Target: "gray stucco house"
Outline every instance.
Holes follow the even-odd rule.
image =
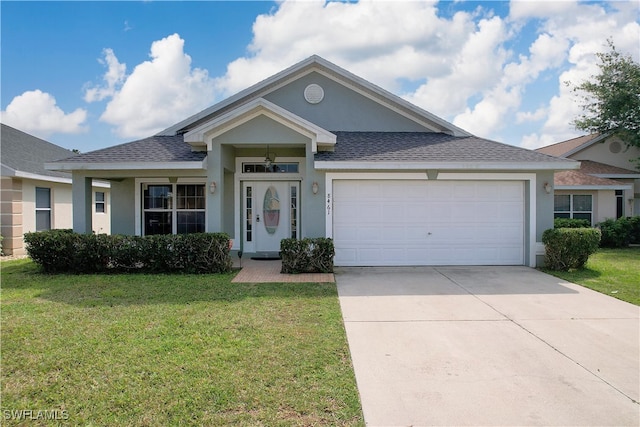
[[[553,172],[579,168],[577,162],[479,138],[315,55],[301,62],[149,138],[99,150],[48,164],[47,168],[73,173],[74,228],[78,233],[91,231],[91,181],[98,178],[112,181],[111,233],[131,234],[178,233],[205,231],[227,233],[234,239],[233,248],[248,255],[278,251],[281,238],[333,237],[336,249],[335,265],[537,265],[543,253],[542,232],[553,225]]]

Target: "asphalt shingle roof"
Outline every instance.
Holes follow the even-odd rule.
[[[591,141],[599,136],[599,134],[592,134],[590,135],[586,135],[557,143],[547,146],[536,149],[537,152],[560,157],[564,157],[568,153],[577,148]]]
[[[557,186],[618,186],[624,184],[619,181],[597,177],[575,170],[568,171],[559,171],[554,174],[554,185]]]
[[[64,160],[65,163],[115,163],[156,162],[160,163],[169,162],[202,161],[206,156],[207,152],[194,152],[189,144],[185,142],[182,135],[176,136],[155,136],[114,146],[78,155]]]
[[[424,132],[356,132],[338,131],[333,133],[337,135],[337,140],[334,152],[320,152],[315,155],[315,161],[386,162],[392,161],[429,162],[566,162],[566,159],[558,158],[518,147],[472,136],[468,137],[457,137],[442,133]]]
[[[64,178],[72,178],[70,173],[46,170],[44,167],[44,163],[70,157],[75,154],[73,152],[64,148],[26,133],[4,124],[1,124],[1,160],[2,164],[16,171],[39,175]]]

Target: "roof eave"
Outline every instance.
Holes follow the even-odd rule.
[[[206,170],[206,159],[199,161],[156,162],[103,162],[99,163],[87,162],[62,162],[44,163],[45,169],[68,172],[80,170],[87,171],[122,170]]]
[[[632,185],[624,185],[619,185],[554,185],[555,190],[612,190],[610,191],[617,190],[630,190],[634,189]]]
[[[578,169],[580,164],[574,161],[568,162],[419,162],[389,161],[314,161],[314,168],[317,170],[350,170],[354,171],[373,170],[423,170],[427,169],[448,170],[489,170],[493,171],[500,170],[504,171],[527,170],[556,171]]]

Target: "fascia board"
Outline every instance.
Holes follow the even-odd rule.
[[[61,171],[92,170],[98,171],[103,170],[206,170],[206,159],[202,161],[164,162],[137,162],[133,163],[125,162],[95,163],[66,162],[54,163],[44,163],[45,169]]]
[[[283,125],[312,139],[313,143],[313,152],[317,151],[317,142],[324,146],[336,144],[336,135],[314,124],[267,100],[261,98],[251,102],[216,119],[211,122],[203,124],[184,135],[184,140],[190,144],[197,143],[206,143],[209,147],[209,142],[204,140],[206,134],[208,139],[212,139],[261,115],[264,115]]]
[[[608,132],[607,134],[603,134],[599,135],[598,136],[571,150],[564,154],[562,157],[569,157],[589,147],[594,144],[603,140],[609,137],[610,135]]]
[[[242,99],[266,95],[312,72],[317,72],[332,80],[337,82],[378,103],[382,103],[386,107],[428,128],[438,132],[447,131],[456,136],[473,136],[472,134],[424,110],[394,94],[318,56],[314,55],[230,97],[162,131],[156,135],[174,135],[180,130]],[[417,117],[406,114],[401,108],[406,109],[414,113]],[[394,107],[394,103],[403,108]],[[418,116],[425,119],[419,121]],[[340,80],[335,76],[341,76]],[[377,95],[372,97],[371,93]]]
[[[554,190],[616,190],[632,190],[634,185],[554,185]]]
[[[511,163],[489,162],[476,162],[472,163],[462,162],[369,162],[355,161],[351,162],[345,161],[314,161],[314,167],[318,170],[419,170],[427,169],[450,170],[503,170],[508,171],[535,170],[554,171],[574,169],[580,168],[576,162],[554,162],[550,163],[542,162],[523,162]]]
[[[20,171],[16,171],[14,176],[18,178],[29,179],[67,184],[72,184],[72,178],[57,177],[45,175],[31,173]]]
[[[215,112],[224,108],[242,99],[260,91],[290,74],[294,75],[300,70],[306,67],[318,59],[318,57],[314,55],[274,75],[251,86],[200,112],[164,130],[157,134],[171,136],[176,134],[180,130],[199,120],[200,120]]]
[[[611,179],[636,179],[640,178],[640,173],[638,174],[589,174],[589,175],[602,178]]]

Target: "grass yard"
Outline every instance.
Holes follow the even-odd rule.
[[[27,422],[9,419],[7,411],[32,410],[35,418],[39,411],[57,411],[63,425],[173,426],[266,425],[363,425],[363,418],[339,306],[335,284],[230,284],[234,275],[43,275],[29,259],[1,262],[2,411],[3,425],[53,425],[45,419]]]
[[[599,249],[597,253],[591,255],[584,268],[567,272],[543,270],[548,273],[570,282],[578,284],[636,305],[640,305],[640,246],[621,249]]]

